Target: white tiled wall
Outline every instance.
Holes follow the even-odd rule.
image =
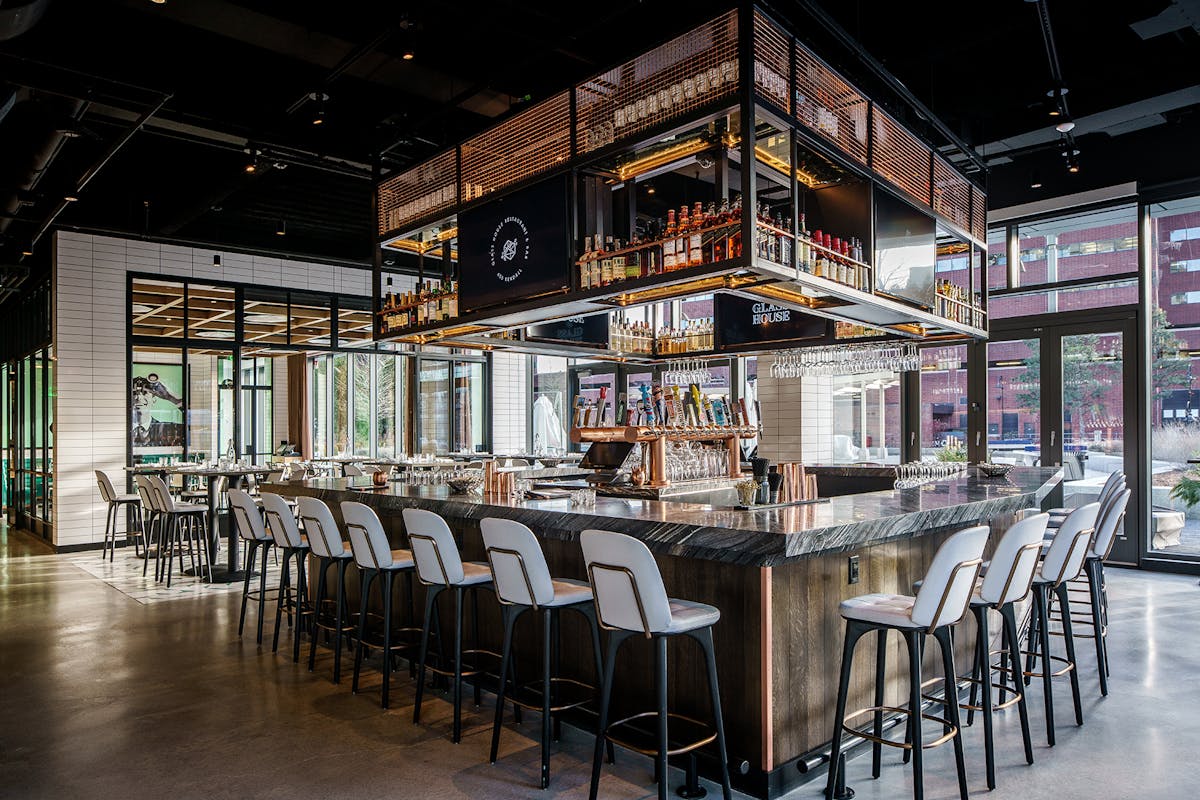
[[[216,280],[365,296],[370,294],[371,273],[365,270],[62,231],[56,234],[54,276],[55,284],[53,320],[57,360],[55,406],[55,544],[64,546],[101,542],[106,514],[96,486],[94,470],[106,470],[118,485],[124,485],[127,428],[126,323],[126,272],[136,272],[202,280]],[[286,365],[276,358],[275,399],[276,441],[287,437]],[[221,254],[221,266],[213,266],[213,254]]]
[[[529,448],[527,431],[530,402],[528,395],[529,381],[529,359],[525,354],[494,353],[491,409],[493,449],[496,453],[511,453],[524,452]]]
[[[759,454],[775,462],[800,460],[808,464],[832,464],[833,409],[832,404],[832,379],[827,377],[813,377],[801,379],[775,379],[770,374],[772,357],[762,356],[758,363],[758,395],[763,417],[763,435],[759,445]]]

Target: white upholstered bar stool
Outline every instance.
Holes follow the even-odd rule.
[[[346,477],[358,477],[364,475],[364,472],[361,466],[355,463],[347,463],[343,465],[343,475]]]
[[[468,654],[476,657],[487,652],[479,649],[477,632],[472,650],[464,650],[462,646],[463,626],[463,607],[466,591],[491,587],[492,574],[487,564],[462,561],[453,535],[444,519],[435,513],[421,509],[405,508],[402,513],[405,527],[415,562],[417,577],[427,588],[425,616],[421,642],[414,713],[414,724],[420,723],[426,668],[440,675],[452,676],[453,727],[451,740],[457,744],[461,739],[461,701],[463,677],[477,676],[474,685],[476,705],[480,699],[480,685],[478,677],[484,671],[476,666],[465,671],[461,658]],[[441,659],[437,668],[428,667],[428,641],[437,612],[437,601],[440,593],[453,589],[455,599],[454,650],[451,669]],[[478,616],[476,607],[473,621],[477,624]]]
[[[1040,677],[1043,681],[1044,699],[1048,744],[1054,747],[1055,741],[1052,678],[1068,674],[1070,679],[1077,725],[1082,725],[1083,719],[1069,597],[1066,583],[1080,575],[1089,550],[1099,508],[1099,503],[1091,503],[1073,510],[1058,529],[1032,583],[1034,603],[1029,631],[1029,648],[1026,654],[1025,678]],[[1065,658],[1052,655],[1050,645],[1049,615],[1052,597],[1057,597],[1066,654]],[[1040,661],[1039,671],[1034,671],[1035,661]],[[1055,663],[1062,664],[1062,669],[1054,670]]]
[[[903,747],[911,751],[915,800],[922,800],[924,795],[923,772],[923,750],[953,741],[961,800],[968,798],[960,721],[954,661],[951,628],[963,617],[973,594],[989,532],[988,526],[976,526],[955,532],[939,547],[916,596],[880,593],[858,596],[841,602],[840,613],[847,623],[842,658],[826,795],[832,800],[837,782],[843,732],[872,741],[872,775],[879,778],[881,745]],[[846,707],[855,645],[864,634],[878,632],[874,706],[855,712],[850,718],[870,713],[873,717],[873,729],[869,734],[846,724]],[[909,657],[910,685],[908,709],[883,705],[887,632],[898,630],[906,640]],[[922,713],[921,674],[924,637],[931,635],[939,642],[944,670],[945,720]],[[906,744],[883,738],[883,712],[893,712],[908,717],[908,731]],[[923,718],[944,725],[943,736],[927,744],[921,736]]]
[[[117,523],[121,510],[126,508],[134,510],[138,528],[134,530],[126,526],[126,544],[132,543],[135,549],[135,555],[140,557],[139,540],[144,551],[145,545],[144,533],[142,529],[142,503],[139,494],[118,494],[106,473],[96,469],[95,474],[101,496],[107,506],[105,534],[101,558],[105,558],[106,552],[111,563],[115,555],[117,531]]]
[[[300,531],[291,506],[283,496],[264,491],[257,499],[261,502],[263,516],[278,552],[282,552],[283,559],[280,573],[272,647],[272,652],[277,652],[282,614],[287,613],[290,628],[294,614],[295,618],[293,641],[293,663],[299,663],[301,633],[305,626],[306,618],[311,624],[312,608],[308,600],[307,562],[311,548]],[[296,571],[296,585],[292,587],[291,574],[291,565],[294,560]]]
[[[261,645],[263,635],[264,607],[269,598],[267,586],[267,559],[268,553],[275,540],[264,524],[263,513],[252,496],[242,489],[229,488],[227,494],[238,532],[246,547],[244,570],[245,574],[238,631],[240,637],[243,632],[248,602],[252,599],[256,602],[258,619],[257,632],[257,643]],[[259,587],[257,591],[251,591],[250,584],[258,553],[261,549],[262,561],[259,572]]]
[[[330,509],[323,501],[313,497],[301,496],[298,500],[298,516],[318,565],[318,578],[313,604],[314,628],[310,643],[308,668],[311,673],[315,668],[316,649],[320,630],[334,634],[334,649],[333,683],[339,684],[343,643],[354,632],[354,626],[347,612],[346,603],[345,574],[354,557],[342,536]],[[335,600],[330,601],[327,597],[328,572],[331,567],[336,567],[337,575]],[[329,604],[335,607],[331,615],[324,606]]]
[[[552,578],[539,543],[530,529],[517,521],[497,518],[483,518],[480,523],[483,539],[497,597],[501,607],[504,627],[499,689],[490,753],[491,764],[496,762],[511,658],[513,633],[517,619],[527,611],[538,612],[542,618],[542,674],[539,703],[526,702],[517,697],[520,687],[514,687],[514,695],[511,699],[515,706],[541,712],[541,788],[547,788],[549,781],[549,754],[552,716],[590,702],[602,676],[601,647],[592,589],[585,581]],[[597,675],[595,686],[556,675],[560,648],[558,616],[561,609],[576,611],[585,617],[590,627]],[[564,695],[562,690],[575,691],[576,696]]]
[[[1126,488],[1126,477],[1123,470],[1115,470],[1109,474],[1095,500],[1102,508],[1118,493]],[[1058,507],[1047,510],[1049,517],[1047,539],[1051,538],[1053,530],[1060,526],[1065,518],[1074,509],[1066,507]]]
[[[668,755],[688,753],[716,741],[724,800],[732,799],[712,631],[721,614],[715,606],[668,597],[655,558],[643,542],[627,535],[599,530],[584,530],[580,539],[600,625],[609,632],[604,656],[599,719],[589,797],[597,800],[605,742],[611,741],[655,757],[659,800],[668,798]],[[713,729],[694,721],[668,712],[668,685],[667,640],[680,634],[694,639],[703,649],[713,712]],[[640,713],[614,723],[609,723],[609,707],[612,695],[615,661],[621,644],[637,634],[654,642],[657,711]],[[620,726],[648,717],[656,717],[656,746],[649,752],[620,737]],[[669,733],[669,720],[686,724],[698,738],[671,747]]]
[[[340,505],[354,558],[359,568],[361,604],[353,672],[352,691],[357,693],[369,622],[368,606],[371,586],[378,577],[382,604],[382,630],[379,640],[371,644],[380,648],[382,656],[382,673],[381,706],[386,710],[389,706],[389,692],[393,650],[408,649],[411,644],[394,638],[396,633],[415,633],[421,630],[411,624],[400,631],[393,630],[394,589],[396,575],[405,574],[409,577],[407,618],[411,622],[414,618],[411,577],[414,570],[414,560],[411,552],[403,549],[392,549],[379,517],[373,509],[361,503],[345,501]]]
[[[134,479],[138,494],[141,501],[141,519],[142,537],[145,548],[144,552],[143,577],[145,576],[151,558],[149,550],[149,543],[154,541],[156,565],[156,580],[158,575],[157,563],[159,554],[162,548],[160,519],[153,489],[147,477],[143,475],[136,475]]]
[[[164,568],[167,586],[171,585],[173,563],[175,554],[179,552],[181,572],[183,568],[183,557],[182,546],[186,544],[192,563],[193,570],[201,579],[207,567],[210,582],[212,573],[208,547],[208,508],[202,505],[177,502],[173,498],[165,481],[157,475],[147,475],[147,481],[154,498],[160,521],[158,561],[161,566],[164,542],[166,548],[167,562]],[[201,552],[198,563],[195,554],[196,548]],[[157,580],[162,580],[162,571],[156,573]]]
[[[975,709],[982,712],[985,746],[986,778],[989,790],[995,788],[995,772],[993,711],[1018,705],[1026,762],[1032,764],[1033,757],[1024,680],[1020,672],[1020,645],[1015,605],[1027,597],[1038,568],[1042,541],[1049,515],[1041,513],[1016,522],[1004,533],[995,549],[986,574],[971,597],[970,607],[976,622],[977,635],[970,701],[965,706],[968,710],[967,724],[971,725]],[[994,684],[988,611],[997,611],[1002,620],[1000,679],[1008,683]],[[993,703],[993,689],[999,689],[1004,698],[1000,704]],[[975,705],[978,693],[982,695],[980,705]]]
[[[1110,555],[1118,533],[1122,530],[1127,508],[1131,495],[1131,490],[1122,488],[1103,512],[1097,523],[1091,546],[1084,562],[1084,575],[1087,585],[1090,604],[1090,616],[1093,630],[1090,635],[1078,634],[1081,638],[1094,638],[1095,642],[1101,695],[1108,696],[1109,666],[1107,644],[1108,603],[1104,575],[1104,562]]]

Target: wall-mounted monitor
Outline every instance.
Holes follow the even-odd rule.
[[[569,288],[570,244],[568,226],[568,186],[566,176],[560,176],[533,185],[461,213],[459,217],[458,247],[460,270],[460,310],[467,312],[554,293]]]
[[[936,301],[935,266],[937,257],[936,244],[936,227],[934,218],[886,191],[875,188],[875,273],[876,289],[884,294],[916,303],[926,308],[933,308]]]

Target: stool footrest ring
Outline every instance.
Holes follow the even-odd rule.
[[[557,713],[583,706],[595,699],[596,687],[575,679],[560,677],[551,678],[552,687],[573,687],[567,694],[568,699],[564,700],[560,693],[558,705],[550,705],[550,712]],[[517,696],[509,696],[506,700],[521,708],[533,711],[541,711],[543,707],[541,700],[527,700]],[[517,693],[523,693],[527,696],[532,695],[540,698],[542,694],[542,682],[538,680],[525,683],[517,689]],[[578,696],[570,697],[571,693]]]
[[[493,651],[482,649],[465,649],[461,651],[462,656],[475,655],[481,655],[495,658],[498,662],[501,658],[501,655]],[[425,669],[431,673],[442,676],[453,677],[455,673],[455,669],[447,669],[426,664]],[[471,677],[483,674],[487,674],[487,670],[473,666],[469,669],[463,669],[459,674],[463,677]],[[437,656],[436,652],[429,655]]]
[[[889,712],[907,717],[911,715],[909,709],[892,706],[874,706],[861,709],[845,716],[843,722],[842,728],[845,733],[879,744],[904,749],[913,749],[913,744],[909,742],[898,741],[882,737],[877,737],[870,733],[865,732],[851,726],[845,721],[860,716],[878,711],[883,712]],[[947,719],[933,715],[920,713],[921,719],[937,723],[948,729],[942,736],[928,743],[922,742],[922,749],[930,749],[941,745],[951,740],[958,732],[958,728]],[[941,703],[939,698],[936,702]]]
[[[658,712],[648,711],[639,713],[611,723],[606,730],[606,737],[613,743],[643,755],[658,756],[656,733],[644,733],[633,725],[635,721],[648,718],[657,720]],[[669,742],[667,755],[672,756],[687,753],[714,742],[717,737],[715,729],[706,723],[683,715],[668,713],[668,724],[676,722],[676,734],[679,727],[685,728],[684,737],[699,736],[673,748]]]
[[[1065,675],[1075,668],[1075,664],[1065,657],[1055,656],[1051,655],[1048,660],[1065,665],[1062,669],[1051,673],[1051,676],[1056,678]],[[1043,672],[1037,671],[1023,671],[1023,675],[1027,677],[1043,677]],[[1040,659],[1042,654],[1026,651],[1021,651],[1021,655],[1026,656],[1032,655]]]

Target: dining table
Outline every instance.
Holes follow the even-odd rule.
[[[218,519],[221,499],[217,488],[221,478],[227,478],[229,487],[238,488],[248,475],[261,476],[280,471],[280,466],[258,465],[211,466],[184,464],[148,464],[124,468],[130,474],[155,474],[164,478],[171,474],[203,478],[207,484],[208,527],[209,537],[209,559],[213,583],[230,583],[244,580],[245,574],[240,565],[240,541],[233,524],[229,528],[226,567],[216,566],[220,535]]]

